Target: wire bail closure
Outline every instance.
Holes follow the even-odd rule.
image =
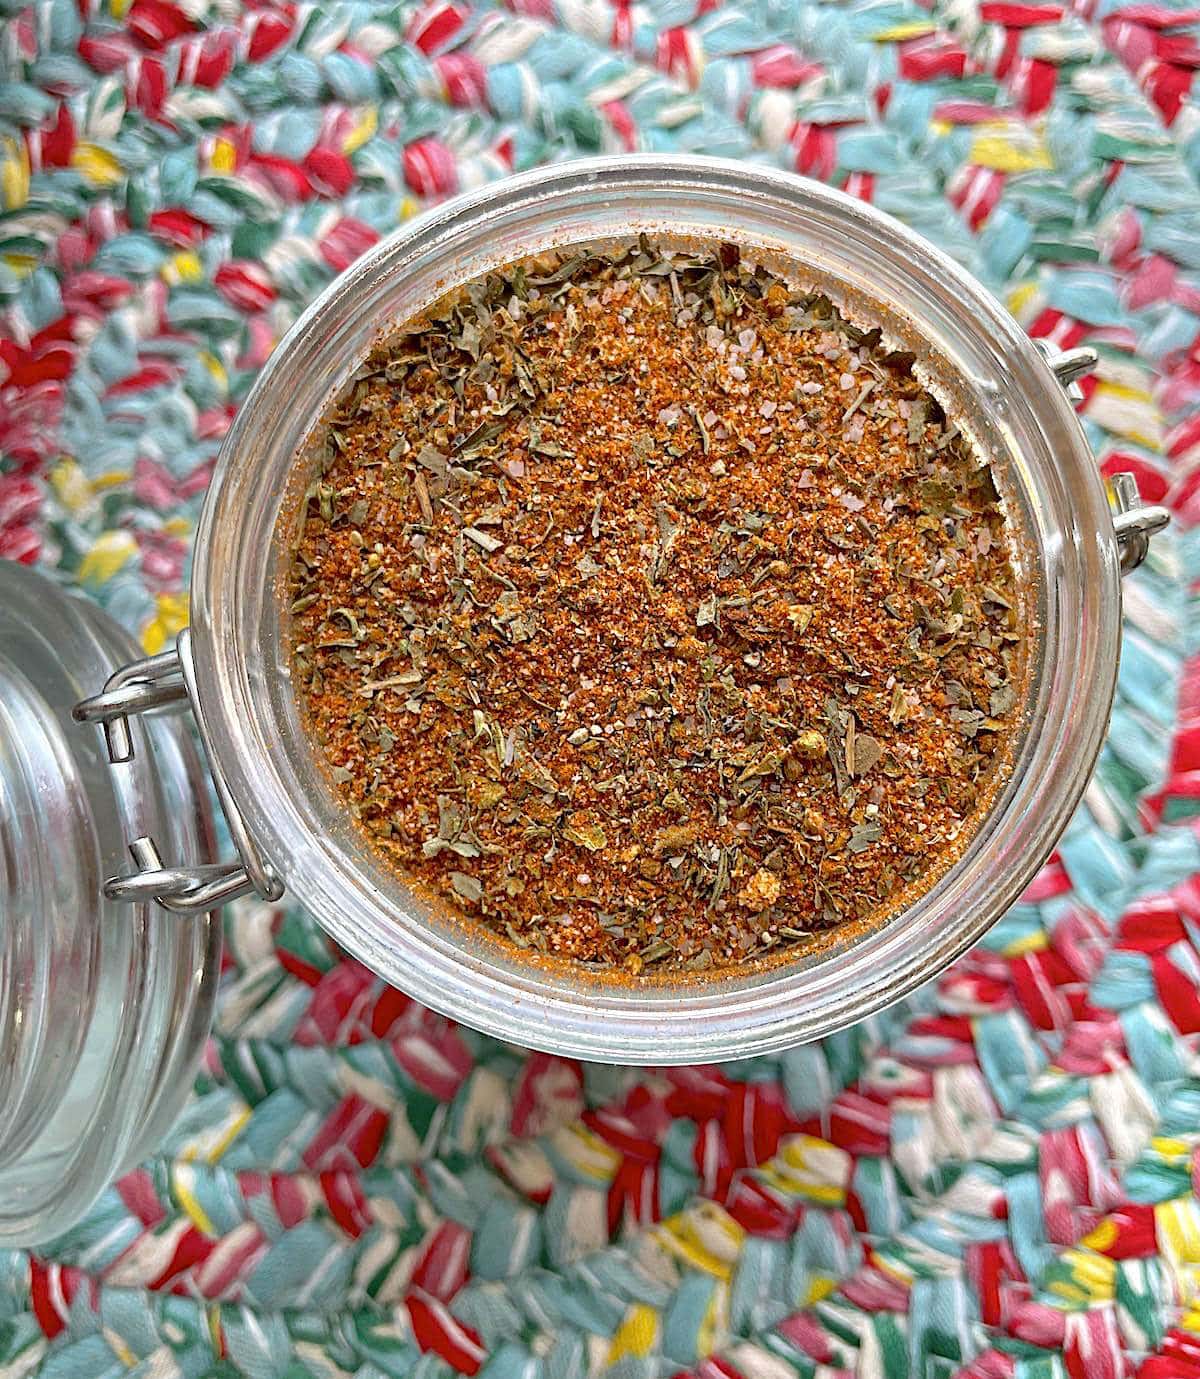
[[[109,899],[136,904],[151,899],[167,911],[185,916],[206,912],[250,892],[265,900],[278,900],[285,888],[261,858],[210,754],[195,694],[189,632],[181,633],[174,649],[120,667],[109,679],[101,693],[76,703],[71,714],[78,723],[100,723],[110,764],[116,766],[131,761],[135,754],[130,719],[152,711],[191,707],[214,786],[239,857],[236,862],[186,867],[165,865],[155,840],[148,835],[130,840],[128,847],[136,870],[108,878],[102,888]]]
[[[1149,552],[1151,537],[1170,523],[1170,512],[1165,507],[1142,503],[1133,473],[1121,472],[1111,476],[1109,486],[1114,528],[1120,554],[1121,575],[1127,575],[1142,564]],[[1099,361],[1098,353],[1090,347],[1082,346],[1060,351],[1042,338],[1034,342],[1042,352],[1050,369],[1073,403],[1083,402],[1083,394],[1077,381],[1093,372]]]

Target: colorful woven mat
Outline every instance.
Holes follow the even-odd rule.
[[[1045,872],[984,945],[905,1006],[817,1045],[753,1062],[658,1072],[583,1065],[502,1045],[424,1011],[336,951],[301,910],[242,904],[229,915],[224,1000],[194,1101],[156,1158],[110,1189],[85,1223],[38,1255],[0,1255],[0,1375],[5,1379],[386,1379],[696,1376],[700,1379],[1198,1379],[1200,1361],[1200,681],[1194,592],[1200,553],[1200,122],[1192,88],[1200,60],[1200,11],[1161,3],[860,0],[540,0],[320,5],[212,0],[2,0],[0,141],[0,555],[57,569],[158,649],[185,623],[189,541],[217,448],[258,368],[312,293],[426,202],[541,161],[599,150],[688,149],[758,160],[830,180],[928,234],[1000,293],[1031,334],[1101,351],[1081,411],[1103,470],[1133,469],[1146,498],[1170,504],[1178,522],[1127,588],[1125,649],[1112,735],[1084,805]]]

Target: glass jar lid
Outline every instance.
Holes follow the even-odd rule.
[[[41,1242],[71,1225],[115,1176],[136,1162],[164,1132],[185,1098],[211,1022],[219,960],[220,928],[216,914],[173,916],[148,900],[133,904],[109,900],[102,881],[125,865],[127,841],[150,835],[162,839],[187,863],[211,863],[215,839],[203,772],[191,739],[179,719],[144,717],[132,725],[135,750],[130,760],[111,765],[97,729],[73,722],[71,708],[138,652],[128,633],[94,605],[24,567],[0,561],[0,1246]]]

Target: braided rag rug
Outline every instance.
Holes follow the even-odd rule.
[[[56,568],[158,650],[184,625],[190,539],[216,451],[256,371],[306,301],[361,251],[433,200],[539,162],[597,150],[692,149],[801,170],[888,210],[937,242],[997,291],[1032,335],[1101,351],[1080,409],[1103,470],[1133,469],[1145,498],[1171,505],[1177,522],[1127,588],[1125,647],[1112,732],[1084,805],[1038,881],[982,946],[913,1000],[838,1036],[772,1059],[658,1072],[586,1065],[503,1045],[423,1010],[337,951],[299,908],[241,904],[229,913],[222,1006],[193,1100],[156,1158],[111,1188],[83,1224],[37,1254],[0,1254],[0,1379],[450,1379],[645,1379],[681,1375],[710,1379],[1200,1379],[1200,625],[1193,606],[1200,557],[1200,9],[1121,0],[843,0],[543,0],[301,4],[286,0],[0,0],[0,556]]]

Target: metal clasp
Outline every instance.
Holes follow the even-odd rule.
[[[1170,510],[1158,505],[1144,504],[1141,500],[1134,475],[1128,472],[1121,472],[1111,476],[1110,483],[1114,512],[1113,523],[1120,552],[1120,563],[1122,574],[1128,574],[1139,566],[1148,555],[1150,538],[1170,523]]]
[[[1133,474],[1121,471],[1109,479],[1113,524],[1120,555],[1121,574],[1128,574],[1142,564],[1148,554],[1150,538],[1170,523],[1170,511],[1162,506],[1142,503]],[[1051,370],[1073,402],[1082,401],[1083,395],[1077,380],[1094,371],[1099,361],[1097,351],[1084,345],[1061,352],[1042,338],[1034,342],[1041,350]]]
[[[165,866],[154,838],[145,836],[130,840],[129,849],[136,870],[106,879],[103,889],[107,898],[134,903],[151,899],[172,913],[189,915],[208,911],[251,891],[270,901],[281,897],[284,887],[261,858],[213,760],[195,697],[188,634],[182,633],[174,650],[125,665],[110,677],[102,693],[77,703],[72,714],[77,722],[101,724],[109,760],[114,765],[133,760],[134,746],[129,719],[155,709],[191,706],[213,780],[239,858],[237,862],[187,867]]]

